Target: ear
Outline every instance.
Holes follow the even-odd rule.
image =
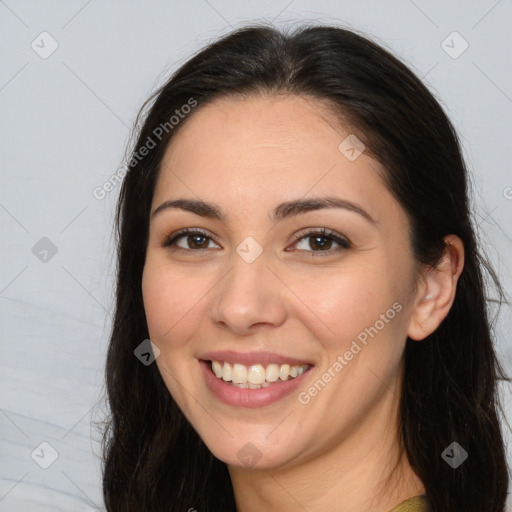
[[[447,315],[454,301],[458,279],[463,270],[464,262],[464,247],[460,238],[455,235],[449,235],[444,238],[445,246],[441,260],[435,268],[430,267],[425,269],[423,273],[421,283],[418,287],[407,333],[409,338],[416,340],[422,340],[435,331]]]

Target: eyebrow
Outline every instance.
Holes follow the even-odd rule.
[[[371,223],[376,224],[376,222],[369,213],[357,204],[345,199],[333,196],[328,196],[324,197],[315,197],[307,199],[299,199],[281,203],[271,212],[270,217],[275,223],[289,217],[315,210],[339,208],[354,212],[360,215]],[[151,216],[153,218],[159,213],[167,209],[179,209],[190,212],[203,217],[224,221],[227,217],[220,207],[212,203],[201,200],[183,198],[183,199],[168,200],[163,203],[154,210]]]

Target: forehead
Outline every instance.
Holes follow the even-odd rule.
[[[328,146],[331,151],[337,149],[337,143],[333,148],[332,143],[338,140],[345,131],[331,111],[320,101],[296,95],[280,95],[276,96],[261,96],[245,98],[231,96],[215,100],[198,108],[173,139],[168,149],[172,159],[178,157],[185,150],[193,149],[193,154],[186,155],[190,162],[195,155],[198,159],[206,155],[211,156],[211,151],[220,144],[224,150],[230,150],[214,156],[229,159],[240,157],[246,162],[253,162],[252,155],[244,152],[248,148],[259,148],[253,159],[259,159],[267,154],[276,156],[285,150],[298,156],[317,152],[323,140],[324,151]],[[327,132],[331,136],[326,140]]]
[[[163,159],[154,197],[154,203],[182,196],[201,198],[225,205],[225,209],[250,210],[257,202],[268,210],[274,202],[312,195],[338,194],[349,200],[365,204],[370,213],[377,218],[379,214],[376,202],[393,201],[382,179],[383,169],[379,163],[363,152],[358,158],[348,158],[342,143],[351,135],[349,127],[344,127],[326,104],[316,100],[297,96],[283,96],[246,98],[232,97],[219,99],[198,108],[171,140]]]

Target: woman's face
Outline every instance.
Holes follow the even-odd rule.
[[[150,234],[142,284],[145,309],[151,341],[161,350],[156,364],[171,395],[214,455],[232,466],[268,468],[286,467],[350,444],[354,440],[369,447],[396,421],[402,371],[402,359],[414,297],[415,267],[408,236],[409,223],[404,212],[382,182],[380,164],[361,149],[321,103],[296,96],[281,96],[246,99],[225,98],[198,109],[173,139],[166,152],[153,198],[152,213],[166,202],[184,200],[189,202],[164,206],[150,218]],[[186,228],[193,233],[177,235]]]

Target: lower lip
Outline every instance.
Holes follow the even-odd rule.
[[[262,407],[276,402],[284,398],[294,392],[301,383],[303,379],[309,372],[311,367],[299,376],[293,379],[285,381],[280,381],[267,387],[258,389],[240,388],[227,383],[214,375],[208,362],[200,360],[200,364],[208,386],[218,399],[227,404],[239,407],[252,408]]]

